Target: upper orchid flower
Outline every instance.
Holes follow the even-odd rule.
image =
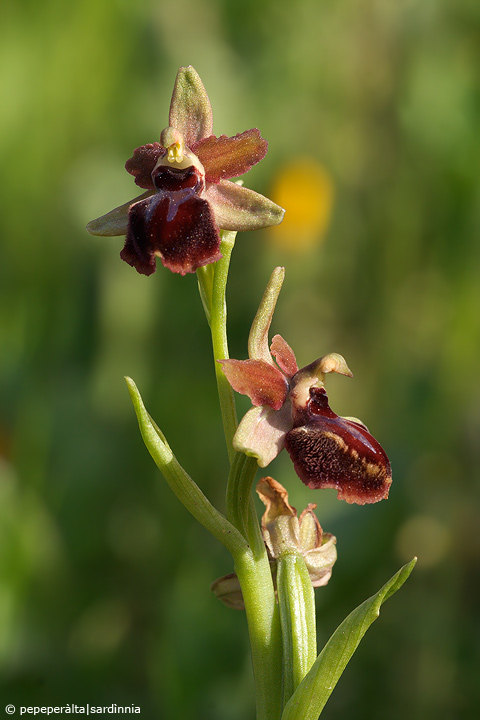
[[[156,270],[155,256],[159,256],[164,266],[183,275],[221,258],[219,229],[241,231],[261,228],[280,223],[285,211],[267,198],[228,179],[242,175],[263,158],[267,151],[267,143],[256,128],[231,137],[214,137],[211,105],[202,82],[192,66],[178,70],[170,107],[169,126],[161,134],[160,141],[137,148],[125,167],[135,178],[135,183],[147,192],[86,225],[90,234],[106,236],[126,235],[126,242],[120,256],[140,273],[149,275]]]
[[[299,370],[293,351],[279,334],[274,336],[269,351],[268,334],[274,309],[284,276],[283,268],[277,268],[274,272],[253,324],[249,339],[249,361],[221,360],[224,372],[234,390],[249,396],[253,405],[241,421],[234,438],[235,449],[257,458],[259,466],[266,467],[285,446],[294,464],[295,470],[302,481],[311,488],[336,488],[340,499],[359,504],[372,503],[387,497],[391,481],[390,463],[384,451],[360,421],[354,418],[339,417],[330,409],[324,385],[325,374],[333,372],[351,376],[351,372],[342,356],[335,354],[327,355]]]

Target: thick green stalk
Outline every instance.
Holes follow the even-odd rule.
[[[255,682],[257,720],[279,720],[282,710],[281,676],[282,670],[282,651],[279,612],[276,603],[270,565],[265,551],[260,558],[253,558],[248,552],[235,557],[235,569],[241,585],[248,625]]]
[[[286,703],[315,662],[317,654],[314,589],[303,557],[295,553],[287,553],[279,558],[277,562],[277,586],[281,625],[283,652],[283,702]]]
[[[235,554],[235,569],[240,582],[247,616],[255,681],[257,716],[257,720],[279,720],[282,707],[281,679],[282,675],[282,645],[280,621],[270,565],[254,505],[252,494],[252,486],[258,466],[256,460],[241,453],[235,453],[232,464],[227,487],[227,518],[242,534],[248,541],[250,549],[248,554]]]

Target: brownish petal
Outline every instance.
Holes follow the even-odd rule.
[[[298,371],[298,367],[294,352],[288,344],[283,338],[283,337],[277,334],[272,338],[272,342],[270,348],[271,352],[282,371],[290,378]]]
[[[223,135],[219,137],[211,136],[206,138],[191,148],[205,168],[207,182],[217,183],[222,179],[227,179],[245,174],[253,166],[265,157],[269,143],[262,138],[258,129],[252,129],[232,137]]]
[[[152,181],[151,174],[160,156],[166,152],[164,147],[159,143],[154,143],[145,145],[135,149],[133,156],[125,163],[125,168],[129,173],[135,177],[135,183],[140,187],[153,190],[154,186]]]
[[[234,390],[249,397],[253,405],[260,406],[266,405],[278,411],[285,402],[288,390],[288,385],[284,376],[277,368],[262,360],[247,360],[243,361],[226,359],[219,361],[230,384]]]
[[[391,470],[389,461],[383,449],[362,425],[339,417],[329,408],[326,394],[323,388],[312,387],[310,391],[311,399],[304,410],[295,409],[294,427],[286,436],[285,445],[294,464],[295,470],[302,481],[311,488],[337,488],[339,499],[358,504],[373,503],[388,497],[391,480]]]

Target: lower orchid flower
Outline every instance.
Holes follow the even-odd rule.
[[[231,137],[214,137],[211,105],[204,87],[196,71],[190,66],[178,71],[170,106],[169,125],[161,134],[161,141],[139,147],[125,165],[127,171],[135,177],[135,183],[146,192],[88,224],[86,229],[93,235],[110,236],[127,235],[121,257],[141,274],[149,275],[156,271],[156,255],[169,270],[184,275],[221,258],[219,229],[239,231],[259,229],[280,223],[284,214],[283,209],[265,197],[230,180],[244,174],[264,157],[267,151],[267,143],[256,128]]]
[[[333,566],[337,560],[336,537],[329,533],[324,532],[315,514],[316,504],[310,502],[298,518],[296,508],[290,505],[287,491],[281,484],[271,477],[267,476],[262,478],[257,484],[257,493],[266,508],[261,521],[261,532],[268,554],[274,579],[277,571],[277,562],[287,555],[294,554],[303,557],[313,587],[326,586],[331,577]],[[245,610],[239,579],[235,573],[231,573],[214,581],[211,585],[212,592],[230,609]]]
[[[270,557],[276,560],[287,554],[294,552],[303,556],[308,570],[313,587],[326,586],[332,574],[332,570],[337,558],[336,547],[336,537],[329,533],[324,533],[315,513],[316,504],[310,502],[306,509],[297,518],[297,510],[290,505],[287,492],[281,484],[272,478],[267,476],[261,479],[257,485],[257,492],[266,508],[261,521],[262,535]]]
[[[253,406],[246,414],[240,423],[234,438],[234,449],[255,457],[262,468],[268,465],[285,446],[293,462],[296,473],[305,484],[312,488],[336,488],[339,498],[351,503],[363,504],[376,502],[387,497],[391,483],[391,467],[385,452],[363,423],[355,418],[338,416],[330,409],[324,383],[325,375],[332,372],[352,376],[344,358],[337,354],[328,354],[299,370],[293,351],[280,335],[275,335],[269,349],[268,334],[276,302],[284,276],[283,268],[277,268],[274,272],[253,324],[249,339],[249,359],[244,361],[226,359],[220,361],[224,372],[233,389],[250,397]]]

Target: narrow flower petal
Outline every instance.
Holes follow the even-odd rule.
[[[267,405],[275,410],[279,410],[285,401],[288,391],[288,385],[284,375],[272,365],[261,360],[228,360],[219,360],[230,384],[235,391],[247,395],[255,406]]]
[[[285,436],[292,426],[291,411],[290,404],[287,400],[281,410],[276,411],[268,407],[252,407],[241,420],[234,438],[233,445],[236,450],[250,456],[256,457],[260,467],[265,467],[280,453],[284,446]]]
[[[338,492],[338,498],[351,503],[363,504],[376,502],[387,497],[391,483],[391,470],[389,461],[384,451],[377,441],[367,432],[363,426],[337,416],[328,405],[328,400],[324,389],[314,387],[310,389],[311,401],[303,411],[295,407],[294,416],[294,427],[285,437],[285,446],[294,464],[296,473],[305,484],[312,488],[335,488]]]
[[[199,76],[192,66],[180,68],[177,74],[170,107],[169,120],[169,125],[179,131],[183,136],[186,145],[190,148],[201,140],[212,134],[213,122],[211,105],[207,93]]]
[[[86,227],[87,230],[90,234],[98,236],[119,236],[127,234],[128,224],[128,213],[131,206],[153,195],[153,191],[148,191],[98,218],[89,222]]]
[[[276,267],[271,276],[261,301],[250,330],[248,341],[248,353],[250,358],[262,360],[270,364],[275,367],[272,357],[269,350],[269,341],[268,336],[276,304],[283,282],[286,270],[282,267]]]
[[[244,174],[265,157],[269,143],[262,138],[258,129],[251,129],[233,137],[221,136],[217,138],[213,135],[206,138],[192,148],[205,169],[207,182],[217,183],[221,180],[240,176]]]
[[[220,180],[219,184],[210,184],[205,193],[205,197],[212,205],[217,223],[221,229],[228,230],[245,231],[259,229],[278,224],[282,221],[285,211],[267,198],[249,189],[227,180]]]
[[[278,364],[282,371],[290,378],[298,371],[298,367],[295,356],[292,349],[283,338],[283,337],[277,334],[273,337],[270,349]]]

